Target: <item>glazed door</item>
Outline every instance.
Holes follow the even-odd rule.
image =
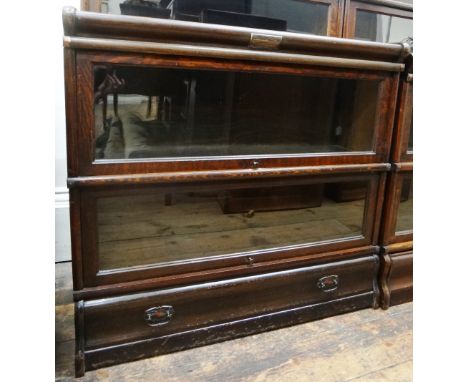
[[[413,37],[413,24],[412,1],[405,1],[408,5],[402,3],[398,6],[392,7],[388,6],[383,2],[377,1],[362,1],[346,0],[346,4],[344,24],[343,37],[369,41],[389,43],[397,43]]]
[[[384,212],[384,221],[382,233],[382,241],[384,246],[397,243],[413,241],[413,181],[412,164],[409,164],[407,169],[401,171],[397,171],[390,175],[387,188]]]
[[[175,276],[183,280],[185,274],[202,273],[211,270],[235,269],[242,274],[276,262],[287,263],[289,259],[300,256],[319,256],[323,253],[373,245],[377,239],[374,227],[376,219],[380,219],[378,201],[383,192],[382,175],[345,175],[296,177],[250,181],[197,182],[167,185],[87,188],[81,190],[82,242],[86,286],[156,277],[162,280]]]
[[[161,56],[146,56],[80,53],[77,57],[79,71],[77,84],[79,97],[76,127],[70,127],[69,135],[75,135],[77,166],[75,173],[81,175],[103,175],[177,171],[246,169],[300,166],[376,163],[387,163],[390,147],[390,137],[396,99],[398,72],[389,72],[349,69],[326,69],[285,66],[277,64],[241,63],[233,61]]]
[[[84,10],[113,14],[149,17],[214,24],[299,33],[311,34],[337,37],[341,35],[343,0],[202,0],[186,0],[162,1],[157,4],[126,4],[121,0],[87,0],[84,5]]]

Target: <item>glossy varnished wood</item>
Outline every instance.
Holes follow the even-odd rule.
[[[387,73],[372,71],[340,70],[336,68],[309,68],[271,64],[261,65],[236,61],[223,61],[181,57],[171,58],[154,55],[139,55],[103,52],[90,54],[81,51],[77,56],[78,99],[77,105],[78,119],[67,126],[68,134],[77,134],[78,140],[75,144],[80,149],[79,162],[73,172],[83,176],[137,174],[164,172],[240,170],[259,168],[344,165],[385,163],[388,161],[397,96],[399,73]],[[166,158],[139,160],[125,160],[107,161],[95,160],[94,98],[93,89],[93,68],[95,64],[105,65],[112,64],[141,65],[147,67],[191,68],[292,74],[308,76],[323,76],[332,78],[365,79],[380,80],[380,87],[378,105],[379,111],[375,123],[374,151],[346,153],[297,154],[233,156],[227,157]]]
[[[64,47],[69,48],[87,50],[109,51],[182,56],[211,58],[278,63],[282,63],[312,66],[324,66],[342,68],[377,70],[400,72],[404,70],[404,64],[398,63],[388,63],[380,61],[352,59],[353,58],[341,58],[291,53],[270,52],[229,48],[215,47],[194,46],[185,44],[173,44],[141,41],[133,41],[98,38],[64,37]]]
[[[401,252],[411,250],[400,242],[407,236],[393,240],[391,226],[396,218],[396,178],[413,170],[409,160],[393,163],[391,150],[399,87],[403,80],[409,48],[403,44],[384,44],[326,37],[157,19],[97,14],[67,9],[64,14],[68,165],[71,211],[76,340],[75,367],[78,376],[87,370],[234,338],[378,305],[403,300],[407,294],[408,259]],[[360,152],[286,155],[261,155],[123,160],[95,160],[96,141],[94,119],[94,65],[124,65],[141,67],[194,69],[379,81],[378,110],[372,150]],[[314,184],[332,181],[369,181],[370,187],[366,198],[361,235],[350,238],[227,254],[204,259],[105,270],[99,269],[97,214],[97,200],[102,197],[143,193],[158,189],[167,191],[184,190],[210,190],[219,186],[232,190],[254,187],[287,187],[293,184]],[[172,325],[153,328],[141,324],[144,308],[165,303],[173,305],[177,312]],[[344,0],[318,0],[332,5],[327,33],[341,35],[344,16]],[[337,291],[325,292],[308,289],[308,285],[317,287],[317,277],[337,274],[344,282]],[[278,46],[259,49],[254,34],[265,35]],[[376,256],[380,246],[386,246],[380,257]],[[380,262],[380,289],[377,281]],[[407,12],[401,6],[396,13]]]
[[[82,189],[81,198],[81,207],[83,235],[83,272],[84,286],[88,287],[147,279],[160,278],[160,282],[178,279],[180,283],[194,276],[208,278],[232,271],[236,272],[248,271],[253,268],[258,272],[262,270],[264,265],[268,267],[274,264],[287,264],[305,256],[315,256],[319,257],[326,253],[372,245],[377,245],[377,238],[374,226],[375,221],[378,217],[376,212],[380,208],[378,199],[383,197],[382,192],[381,175],[364,175],[321,177],[311,177],[284,179],[259,179],[247,182],[226,182],[220,183],[224,189],[242,189],[254,185],[268,187],[279,185],[316,184],[332,179],[336,181],[365,180],[370,181],[370,187],[367,195],[362,228],[362,234],[351,238],[332,240],[327,242],[296,245],[290,245],[286,247],[273,247],[269,249],[227,254],[222,256],[199,258],[195,261],[177,262],[166,264],[149,264],[143,267],[134,267],[104,271],[99,268],[97,214],[96,200],[101,197],[128,195],[129,190],[134,196],[138,193],[147,193],[153,190],[164,190],[167,194],[175,191],[192,190],[199,191],[214,190],[218,187],[216,182],[194,183],[176,185],[172,184],[155,186],[123,187],[118,188],[114,186],[96,188]]]
[[[413,152],[409,150],[409,140],[411,132],[413,115],[413,82],[408,80],[408,72],[400,78],[399,95],[398,94],[397,110],[392,147],[391,160],[396,163],[403,162],[413,162]]]
[[[385,310],[366,309],[238,339],[110,367],[88,372],[78,381],[154,381],[155,379],[176,382],[183,380],[210,382],[227,381],[252,381],[265,380],[277,382],[289,380],[325,382],[366,381],[397,381],[408,382],[412,380],[412,304],[404,304]],[[66,382],[75,381],[73,360],[74,354],[74,324],[73,317],[71,263],[56,264],[56,336],[55,341],[56,357],[55,382]]]
[[[403,57],[409,53],[407,47],[399,44],[384,44],[369,42],[363,42],[297,33],[280,32],[267,30],[198,23],[182,21],[130,16],[126,16],[77,11],[73,8],[65,8],[64,13],[65,35],[70,36],[80,36],[87,37],[91,35],[102,37],[120,38],[140,40],[193,41],[199,43],[222,45],[249,46],[253,33],[282,37],[279,49],[293,51],[308,51],[337,53],[347,56],[360,56],[377,57],[383,59],[392,59]],[[339,10],[334,17],[337,21],[341,19]],[[340,26],[336,26],[336,32],[339,32]]]
[[[390,306],[405,303],[413,300],[413,254],[412,250],[408,251],[391,253],[388,247],[383,250],[381,265],[380,285],[382,290],[381,297],[381,307],[387,310]],[[405,244],[408,247],[412,247],[412,241]]]
[[[312,264],[323,264],[327,262],[340,259],[343,260],[353,258],[360,255],[367,255],[378,252],[379,246],[364,246],[345,250],[347,249],[331,252],[307,254],[311,251],[306,249],[300,251],[296,249],[295,257],[278,260],[265,261],[260,263],[246,264],[235,266],[219,267],[214,269],[194,271],[182,274],[176,274],[167,276],[153,277],[150,275],[143,279],[132,281],[125,281],[101,285],[94,287],[85,287],[74,292],[74,298],[76,301],[95,298],[108,297],[125,293],[131,293],[165,287],[170,287],[182,284],[198,282],[202,282],[206,280],[221,280],[230,277],[255,274],[284,269],[291,269]],[[154,269],[149,272],[154,273]]]
[[[161,173],[134,174],[124,175],[111,175],[91,176],[69,177],[67,183],[70,188],[77,187],[91,187],[114,186],[137,185],[146,185],[172,183],[180,183],[198,181],[213,181],[241,179],[264,179],[281,177],[285,176],[289,177],[306,176],[333,174],[360,173],[372,173],[385,171],[389,171],[391,168],[390,164],[384,163],[379,164],[362,164],[311,166],[268,168],[242,169],[236,170],[220,170],[191,172],[185,171]]]
[[[126,362],[144,358],[184,350],[195,346],[203,346],[226,340],[233,339],[253,334],[298,324],[330,316],[367,308],[373,305],[374,297],[372,293],[366,293],[332,301],[302,306],[296,309],[269,314],[254,318],[236,321],[221,325],[165,337],[134,343],[130,346],[123,345],[111,347],[102,352],[96,351],[89,352],[85,360],[86,368],[90,370],[103,367],[124,361]]]
[[[355,294],[374,292],[374,280],[378,266],[378,260],[376,256],[355,259],[315,266],[226,280],[133,294],[98,300],[89,300],[84,303],[85,339],[87,348],[91,349],[153,337],[163,336],[197,328],[214,325],[224,322],[262,314],[269,312],[346,297]],[[169,305],[174,308],[174,316],[165,324],[153,327],[148,325],[143,318],[144,311],[151,307]],[[328,292],[318,287],[318,280],[329,275],[336,275],[337,285]]]
[[[70,228],[72,233],[71,238],[72,257],[73,265],[73,278],[74,288],[78,290],[84,287],[83,279],[84,269],[83,271],[82,250],[81,221],[81,214],[80,212],[81,208],[80,189],[71,189],[69,192],[70,208],[69,206],[70,214]]]
[[[165,290],[87,302],[84,305],[84,331],[76,336],[85,338],[85,364],[87,370],[122,362],[207,344],[291,325],[335,314],[378,305],[379,294],[377,284],[378,256],[370,256],[294,270]],[[144,310],[159,305],[168,305],[174,308],[174,318],[163,326],[149,327],[144,320]],[[320,287],[320,280],[325,277],[333,277],[337,280],[336,289],[333,284],[329,292]]]

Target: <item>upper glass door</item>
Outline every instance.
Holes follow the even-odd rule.
[[[399,98],[395,123],[394,142],[392,151],[391,160],[395,162],[413,162],[413,85],[412,80],[404,80],[400,82]]]
[[[362,11],[358,10],[356,14],[356,22],[354,38],[361,40],[381,42],[386,43],[399,42],[404,40],[409,37],[412,38],[413,34],[412,27],[412,20],[406,18],[382,14],[366,11]]]
[[[375,126],[377,118],[380,84],[379,80],[345,79],[237,72],[202,70],[189,70],[125,66],[96,66],[94,70],[94,94],[95,160],[123,159],[288,154],[333,153],[373,151]]]
[[[82,175],[102,175],[189,171],[290,167],[324,165],[386,163],[389,153],[391,121],[394,113],[399,72],[335,68],[306,67],[295,65],[165,56],[80,52],[77,57],[78,66],[76,127],[69,126],[70,134],[76,134],[75,149],[78,160],[76,173]]]
[[[344,31],[344,37],[367,41],[371,41],[385,43],[396,43],[413,38],[413,28],[412,11],[372,4],[367,2],[363,2],[348,0],[346,11]]]

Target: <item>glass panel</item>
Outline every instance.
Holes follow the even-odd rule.
[[[206,257],[248,251],[355,237],[361,235],[368,182],[353,182],[322,184],[313,184],[235,189],[176,191],[148,190],[136,192],[129,191],[127,195],[104,197],[97,199],[98,247],[100,269],[112,269]]]
[[[329,4],[317,3],[306,0],[186,0],[156,0],[152,1],[138,0],[104,0],[101,5],[101,12],[108,13],[163,18],[198,22],[255,28],[323,35],[327,34]]]
[[[130,67],[96,67],[95,72],[95,105],[96,159],[183,157],[270,154],[293,154],[327,152],[372,151],[380,82],[375,80],[358,80],[306,77],[287,75],[236,72]]]
[[[355,38],[357,39],[388,43],[391,42],[399,42],[409,37],[413,38],[413,20],[405,18],[358,10],[356,13]]]
[[[396,232],[407,231],[413,229],[413,181],[412,176],[406,176],[403,178],[400,198],[400,202],[398,211],[396,227]]]

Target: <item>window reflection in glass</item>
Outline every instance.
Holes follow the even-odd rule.
[[[412,19],[402,18],[403,17],[392,16],[371,12],[358,10],[356,13],[355,36],[356,39],[380,42],[388,43],[393,42],[401,42],[409,37],[413,38],[413,23]]]
[[[107,67],[97,66],[94,73],[96,149],[96,159],[115,159],[216,156],[272,154],[290,154],[359,151],[373,151],[373,146],[380,82],[376,80],[354,80],[257,73],[130,67]]]
[[[307,33],[321,35],[327,35],[329,4],[317,2],[298,0],[172,0],[104,0],[101,4],[101,12],[108,13],[169,19],[245,27],[283,31]]]
[[[408,231],[413,229],[413,181],[412,176],[405,176],[403,179],[401,189],[400,200],[397,217],[396,228],[396,232]]]
[[[126,195],[98,198],[97,203],[98,248],[100,269],[111,269],[200,258],[234,253],[356,237],[362,234],[363,219],[368,185],[367,181],[326,184],[308,184],[268,187],[254,187],[238,189],[225,189],[181,191],[162,191],[130,192]]]

